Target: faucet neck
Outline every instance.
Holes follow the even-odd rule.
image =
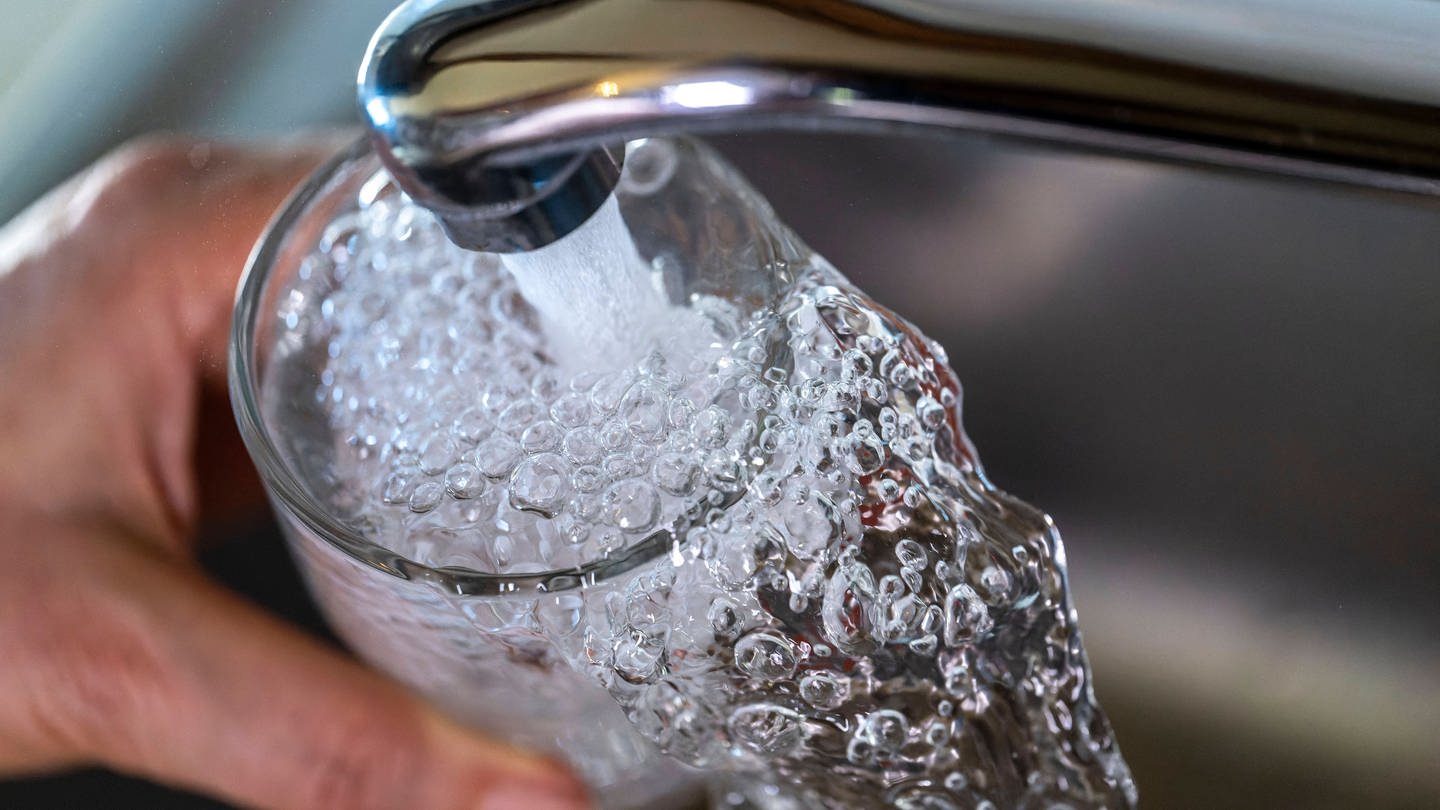
[[[1440,196],[1440,60],[1428,51],[1404,73],[1395,58],[1416,42],[1440,42],[1440,6],[1381,0],[1381,14],[1371,20],[1371,3],[1350,29],[1308,21],[1286,59],[1263,59],[1238,44],[1272,39],[1233,19],[1241,7],[1233,1],[1229,27],[1218,29],[1214,13],[1163,0],[1140,12],[1118,0],[948,0],[774,0],[765,4],[751,0],[415,0],[400,7],[377,33],[359,79],[361,102],[381,157],[408,194],[443,217],[457,242],[486,250],[528,249],[563,236],[599,205],[617,175],[615,155],[600,148],[643,135],[766,127],[961,130],[1005,135],[1102,151],[1271,172]],[[1292,0],[1244,4],[1249,20],[1264,24]],[[1328,53],[1345,54],[1355,71],[1314,71]],[[1430,76],[1429,85],[1415,81],[1414,70]]]

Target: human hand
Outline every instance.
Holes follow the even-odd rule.
[[[362,808],[573,810],[587,806],[580,786],[554,764],[467,734],[383,678],[298,633],[205,579],[189,557],[199,521],[260,502],[259,488],[234,432],[224,395],[225,345],[237,276],[263,225],[288,192],[337,142],[261,150],[158,139],[122,150],[39,202],[0,231],[0,711],[0,778],[93,763],[200,790],[255,808],[311,810]]]

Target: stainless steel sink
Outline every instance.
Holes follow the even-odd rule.
[[[1078,606],[1100,693],[1140,784],[1143,806],[1155,808],[1431,808],[1440,803],[1440,205],[1336,188],[1113,159],[1068,156],[961,138],[925,140],[807,135],[738,136],[718,142],[805,239],[857,282],[943,343],[966,384],[966,422],[995,482],[1052,512],[1067,540]]]

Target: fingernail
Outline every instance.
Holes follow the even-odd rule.
[[[482,799],[476,810],[591,810],[591,804],[569,788],[558,786],[526,784],[507,784],[497,786]]]

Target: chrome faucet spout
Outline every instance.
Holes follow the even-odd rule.
[[[1200,8],[1184,0],[1153,0],[1141,7],[1127,0],[411,0],[397,9],[377,33],[360,73],[360,101],[381,158],[407,194],[439,215],[452,239],[467,247],[499,251],[527,250],[551,242],[577,227],[604,201],[619,176],[623,139],[653,134],[769,127],[968,130],[1103,151],[1335,181],[1394,191],[1440,196],[1440,10],[1440,4],[1373,0],[1318,4],[1296,0],[1214,0]]]

